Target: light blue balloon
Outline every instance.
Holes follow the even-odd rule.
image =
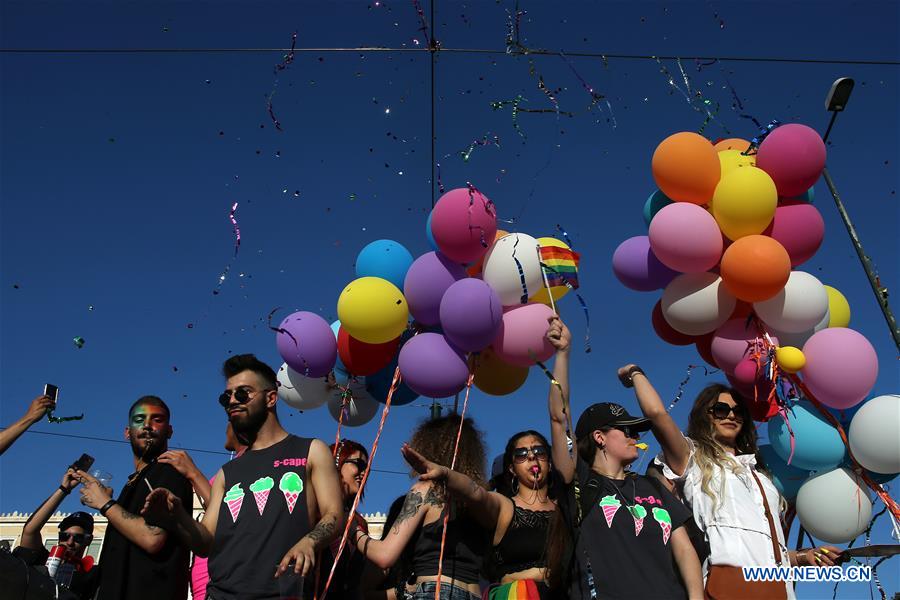
[[[438,252],[439,249],[433,236],[431,225],[432,221],[432,213],[429,213],[426,223],[425,229],[426,237],[430,246],[434,252]]]
[[[336,379],[340,385],[345,385],[349,375],[345,365],[341,362],[340,355],[338,352],[334,369]],[[331,324],[331,328],[337,341],[341,324],[340,320],[336,320]]]
[[[662,208],[674,202],[659,190],[656,190],[649,196],[644,205],[643,210],[643,217],[648,228],[652,219]]]
[[[790,466],[810,471],[826,471],[838,466],[844,459],[845,447],[838,432],[818,411],[808,400],[802,400],[787,409],[788,420],[794,435],[794,454],[790,461]],[[791,455],[791,434],[783,418],[779,414],[768,421],[768,434],[770,443],[776,454],[786,462]]]
[[[402,290],[406,274],[413,262],[413,258],[411,254],[404,246],[392,240],[381,239],[370,243],[361,250],[356,261],[356,277],[378,277],[386,280],[395,285],[398,289]]]
[[[787,464],[775,451],[771,445],[763,445],[759,447],[759,452],[762,456],[773,482],[778,490],[787,500],[792,501],[796,496],[802,484],[808,479],[810,472]]]

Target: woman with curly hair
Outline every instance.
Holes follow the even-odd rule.
[[[476,519],[473,507],[467,505],[464,500],[453,496],[444,481],[418,481],[411,486],[402,508],[390,531],[384,532],[381,540],[373,540],[366,532],[354,531],[354,546],[379,568],[388,568],[396,562],[409,542],[412,546],[412,567],[415,587],[410,596],[415,600],[429,600],[435,597],[439,570],[441,574],[441,600],[478,600],[480,596],[479,577],[483,557],[490,540]],[[437,464],[451,464],[458,431],[460,436],[455,469],[469,478],[473,485],[484,487],[485,452],[481,433],[476,429],[472,420],[453,414],[425,422],[417,428],[407,446],[426,459]],[[447,527],[442,569],[439,565],[446,516]]]
[[[404,457],[420,475],[420,481],[446,482],[447,489],[466,502],[480,525],[493,534],[493,547],[487,558],[485,572],[493,583],[486,597],[492,599],[513,597],[527,600],[552,598],[547,582],[549,570],[558,568],[560,556],[550,557],[547,552],[549,541],[564,532],[564,528],[557,520],[558,512],[551,485],[553,479],[550,458],[550,445],[544,436],[536,431],[528,430],[513,435],[508,441],[502,460],[502,473],[496,477],[497,491],[489,492],[465,475],[440,464],[430,461],[411,448],[404,448]]]
[[[642,412],[650,420],[654,434],[662,448],[662,455],[656,459],[666,477],[682,483],[684,498],[691,507],[698,527],[704,532],[709,543],[710,554],[704,564],[705,596],[710,599],[756,597],[774,598],[794,598],[793,586],[784,582],[745,582],[740,566],[829,566],[839,563],[839,549],[829,546],[793,551],[788,550],[779,515],[781,496],[765,471],[758,450],[756,429],[744,401],[734,389],[721,384],[710,384],[697,395],[689,415],[687,437],[682,434],[647,377],[639,367],[630,363],[618,370],[620,379],[626,387],[633,387]]]

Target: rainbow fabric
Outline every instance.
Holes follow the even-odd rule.
[[[539,600],[540,596],[537,585],[534,580],[520,580],[511,583],[495,585],[491,587],[487,596],[487,600]]]
[[[540,246],[540,255],[542,263],[547,267],[546,272],[549,287],[565,286],[567,282],[576,290],[579,286],[577,275],[578,265],[581,256],[578,253],[566,248],[551,246]]]

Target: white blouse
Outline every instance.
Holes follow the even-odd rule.
[[[662,453],[653,461],[661,467],[664,475],[668,478],[683,484],[683,495],[692,510],[697,525],[706,534],[711,553],[703,569],[705,575],[710,565],[753,566],[777,566],[770,531],[760,490],[750,471],[755,471],[765,492],[767,501],[772,514],[782,558],[780,566],[790,567],[790,561],[779,517],[779,491],[765,474],[755,469],[756,459],[753,454],[730,455],[742,468],[736,470],[716,468],[709,483],[711,489],[718,497],[719,502],[715,510],[713,499],[701,489],[702,473],[694,458],[696,444],[689,438],[685,438],[690,446],[690,456],[683,476],[676,475],[665,462]],[[787,585],[788,598],[794,598],[793,585]],[[723,471],[725,475],[724,489],[721,484]]]

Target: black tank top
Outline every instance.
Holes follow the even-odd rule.
[[[442,575],[466,583],[479,583],[480,575],[484,554],[489,545],[488,533],[479,524],[456,507],[454,503],[451,503],[444,555]],[[413,572],[416,577],[437,576],[443,526],[443,511],[442,516],[434,522],[422,526],[417,532],[413,542]]]
[[[307,478],[306,466],[311,440],[289,435],[285,439],[265,449],[246,452],[223,467],[225,494],[219,511],[213,548],[209,558],[210,592],[215,599],[266,599],[279,597],[278,581],[274,577],[276,567],[290,548],[311,530],[306,496]]]
[[[547,545],[549,526],[555,511],[533,511],[515,505],[513,516],[505,535],[494,548],[490,576],[498,582],[504,574],[513,573],[536,567],[547,567],[545,551]]]

